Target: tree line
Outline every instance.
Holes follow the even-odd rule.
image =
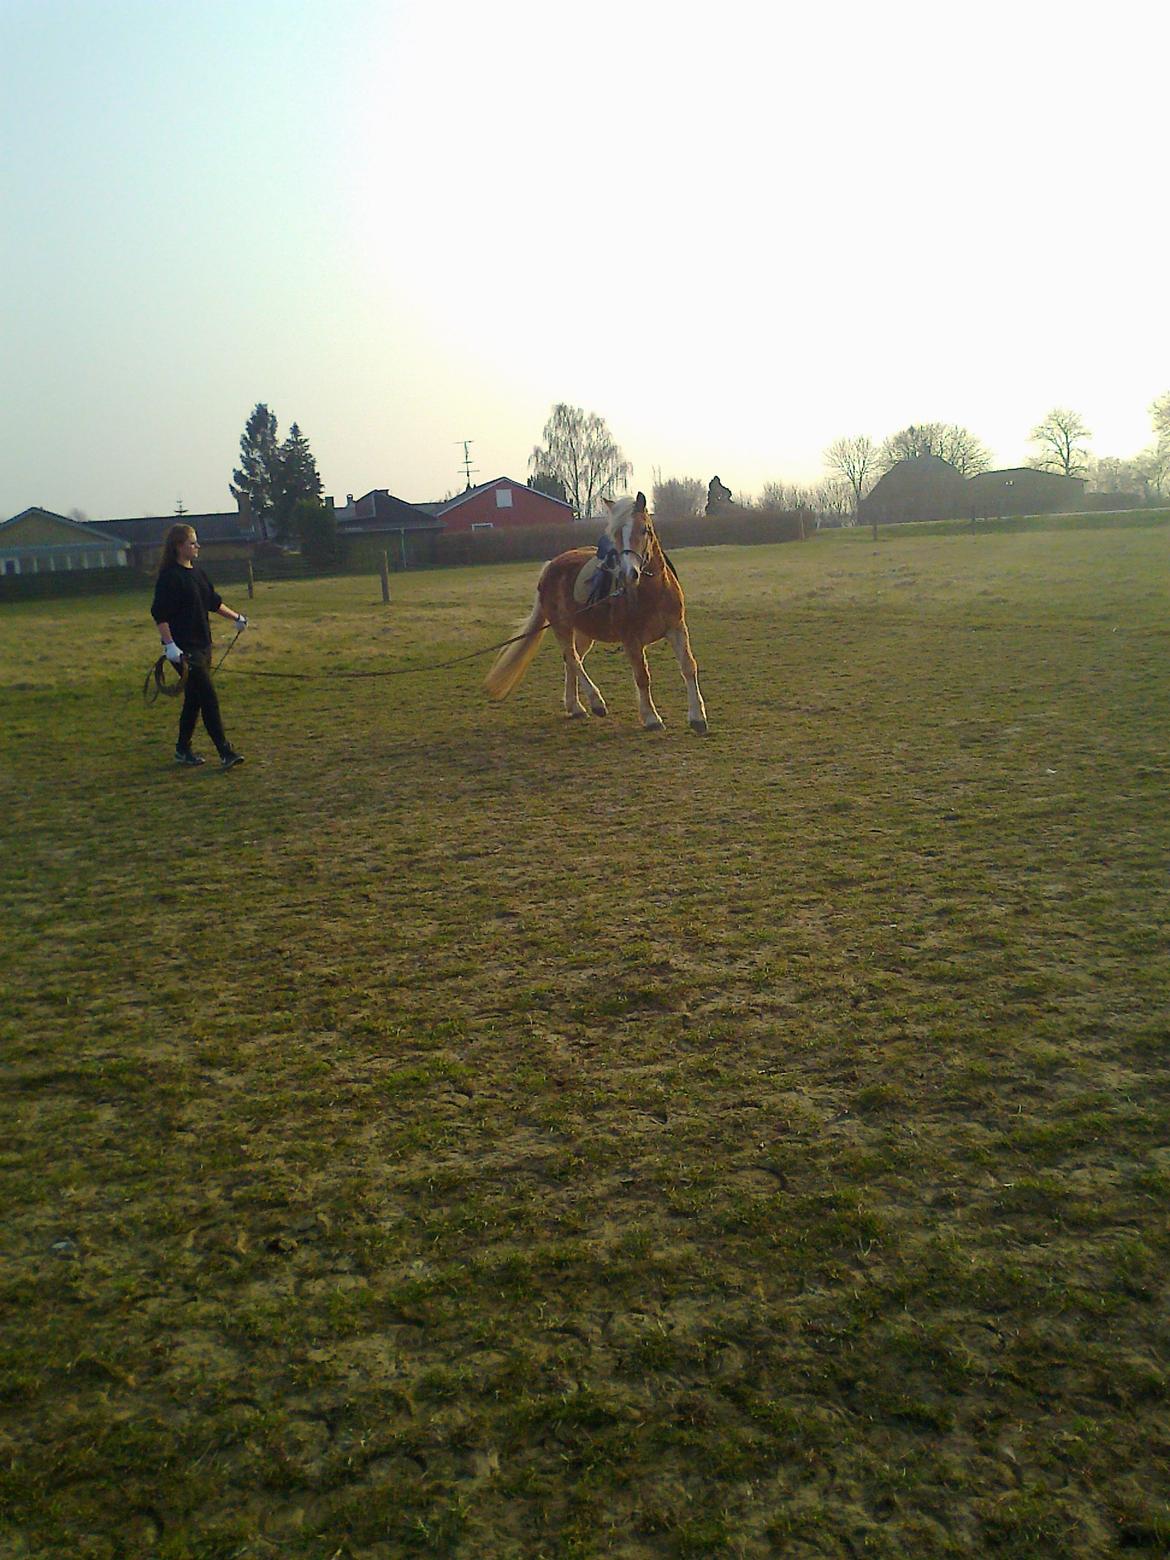
[[[654,475],[652,508],[664,521],[735,509],[802,510],[841,521],[856,516],[860,502],[880,477],[902,459],[941,456],[965,478],[989,469],[992,457],[973,432],[957,424],[926,421],[901,429],[878,443],[865,434],[835,439],[823,453],[826,476],[819,484],[767,483],[758,499],[741,495],[736,501],[717,476],[706,484],[696,478]],[[296,421],[281,441],[276,416],[259,402],[246,422],[231,488],[234,497],[246,499],[264,534],[279,542],[295,540],[314,561],[331,562],[337,555],[336,522],[322,500],[323,487],[309,443]],[[556,403],[530,456],[528,486],[566,503],[578,519],[598,512],[601,500],[618,496],[629,482],[632,468],[603,417],[565,403]],[[1152,403],[1153,444],[1132,459],[1094,458],[1087,447],[1092,434],[1079,414],[1068,408],[1054,408],[1031,429],[1032,467],[1086,479],[1100,492],[1141,493],[1147,500],[1170,496],[1170,390]]]
[[[742,494],[730,507],[809,511],[818,516],[843,520],[856,516],[860,502],[877,481],[901,459],[939,456],[966,478],[991,468],[991,455],[980,439],[967,428],[951,423],[926,421],[903,428],[878,442],[864,435],[837,438],[823,452],[826,476],[817,484],[766,483],[758,499]],[[1151,405],[1154,439],[1150,447],[1131,459],[1093,457],[1087,446],[1092,434],[1081,415],[1069,408],[1055,407],[1032,428],[1029,439],[1035,448],[1028,465],[1070,477],[1083,477],[1097,491],[1139,494],[1148,501],[1170,496],[1170,395],[1168,391]],[[620,492],[632,469],[602,417],[564,404],[557,404],[530,459],[530,486],[568,502],[578,517],[594,513],[598,499]],[[665,520],[725,512],[732,497],[717,477],[707,484],[694,477],[664,477],[656,470],[653,488],[652,511]]]

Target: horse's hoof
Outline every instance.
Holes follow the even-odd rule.
[[[587,713],[584,708],[577,708],[577,709],[566,712],[568,719],[576,720],[585,718]]]
[[[689,723],[693,732],[700,735],[704,735],[708,734],[708,724],[706,720],[693,719]]]
[[[608,714],[607,706],[603,705],[599,707],[591,707],[591,711],[592,715],[598,718],[605,718]]]
[[[665,722],[661,719],[645,722],[644,729],[648,731],[660,731],[665,729]]]

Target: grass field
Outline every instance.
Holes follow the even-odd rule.
[[[650,654],[665,733],[640,732],[625,663],[593,653],[610,720],[566,723],[551,644],[505,706],[481,700],[482,660],[424,670],[504,637],[531,602],[533,566],[397,576],[386,608],[375,579],[258,586],[249,629],[218,678],[228,731],[249,762],[231,774],[173,768],[174,703],[144,707],[138,690],[157,649],[144,598],[14,604],[0,610],[4,862],[0,1284],[0,1556],[138,1560],[783,1556],[1108,1556],[1170,1553],[1170,675],[1170,527],[1007,535],[819,538],[804,545],[679,553],[712,735],[692,736],[670,651]],[[421,672],[378,680],[329,675],[410,666]],[[303,682],[244,675],[279,668],[313,673]]]

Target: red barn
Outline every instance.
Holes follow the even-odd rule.
[[[573,521],[572,509],[567,503],[536,491],[507,477],[502,477],[468,490],[436,507],[434,513],[443,521],[448,532],[515,527],[533,527],[568,524]]]

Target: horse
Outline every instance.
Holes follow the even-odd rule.
[[[671,644],[686,686],[690,729],[703,736],[708,730],[706,709],[699,686],[697,665],[691,649],[681,584],[659,541],[642,492],[635,496],[603,501],[607,511],[606,529],[595,555],[589,548],[573,548],[546,562],[538,578],[533,608],[514,639],[505,645],[486,675],[484,687],[491,700],[502,701],[519,684],[540,646],[545,630],[551,627],[561,647],[565,667],[564,702],[567,717],[607,716],[606,701],[584,669],[583,660],[594,641],[621,645],[632,667],[640,719],[645,730],[661,730],[665,724],[651,697],[646,647],[664,638]],[[607,595],[585,596],[591,577],[584,572],[593,560],[596,574],[608,572],[612,587]],[[583,691],[588,701],[588,712],[580,697]]]

